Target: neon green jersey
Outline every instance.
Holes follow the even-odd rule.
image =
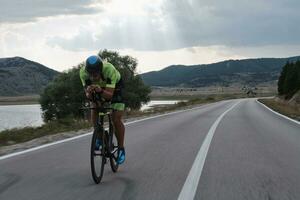
[[[107,62],[103,62],[102,77],[102,79],[105,79],[96,82],[92,82],[92,84],[95,84],[101,86],[99,87],[115,88],[116,85],[121,78],[121,76],[119,72],[111,63]],[[91,80],[88,73],[85,69],[85,66],[80,69],[80,78],[83,86],[87,85],[86,84],[86,80]]]

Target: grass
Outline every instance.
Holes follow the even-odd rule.
[[[52,135],[60,132],[73,131],[74,131],[86,128],[90,128],[91,126],[89,123],[83,120],[77,120],[65,119],[63,120],[57,121],[53,121],[45,124],[39,127],[28,127],[17,129],[18,128],[14,129],[7,130],[0,132],[0,147],[24,142],[29,141],[36,138],[42,137],[48,135]]]
[[[297,120],[300,121],[300,105],[296,106],[292,106],[288,104],[284,101],[278,101],[273,98],[271,99],[259,99],[259,101],[269,107],[275,111],[276,111],[284,115]]]

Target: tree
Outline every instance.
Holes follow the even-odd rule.
[[[296,91],[297,77],[296,69],[296,65],[293,63],[287,67],[287,72],[284,83],[284,94],[285,94],[287,99],[293,96],[293,95]]]
[[[56,120],[68,117],[79,118],[83,117],[83,110],[81,109],[84,105],[86,100],[79,75],[80,68],[84,66],[84,62],[75,67],[72,69],[62,73],[44,89],[41,95],[40,102],[43,113],[44,121]],[[100,56],[113,64],[120,72],[125,85],[124,94],[124,98],[126,106],[131,109],[139,109],[143,103],[147,103],[150,99],[149,95],[151,91],[149,87],[145,85],[139,75],[136,74],[137,60],[129,56],[120,56],[118,52],[104,50],[99,52]]]
[[[281,73],[278,80],[278,91],[279,95],[283,95],[284,93],[284,84],[288,68],[288,67],[290,64],[291,63],[287,62],[282,69]]]
[[[105,49],[105,50],[99,52],[99,54],[98,54],[101,58],[106,60],[115,66],[121,74],[125,86],[124,91],[124,98],[126,106],[132,109],[139,109],[143,103],[147,103],[150,99],[149,94],[151,92],[150,87],[145,85],[142,80],[140,76],[136,73],[136,68],[138,64],[137,60],[134,58],[130,56],[120,56],[118,52],[113,51],[109,51]]]
[[[286,63],[286,64],[283,68],[278,81],[278,91],[279,95],[284,95],[286,99],[288,99],[292,97],[300,88],[300,61],[298,61],[294,63]]]
[[[296,67],[295,71],[297,78],[296,85],[296,89],[295,87],[296,91],[299,91],[300,89],[300,61],[297,61],[295,65],[295,69]]]
[[[45,121],[55,120],[65,118],[70,116],[71,117],[79,118],[83,117],[83,110],[79,109],[82,108],[85,102],[85,97],[84,93],[82,89],[82,85],[79,76],[79,71],[82,64],[81,64],[76,67],[72,69],[61,74],[49,84],[47,86],[44,90],[40,97],[40,102],[43,113],[44,122]]]

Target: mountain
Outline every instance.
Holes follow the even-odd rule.
[[[263,58],[255,59],[233,60],[229,60],[212,64],[194,65],[190,66],[180,65],[173,65],[158,71],[154,71],[142,74],[141,77],[146,84],[152,86],[185,87],[194,87],[217,86],[243,85],[255,86],[258,84],[270,83],[274,85],[278,78],[282,68],[287,61],[295,61],[300,60],[300,56],[295,57],[283,58]]]
[[[20,57],[14,57],[12,58],[0,58],[0,96],[13,96],[28,95],[39,94],[45,86],[59,74],[59,72],[46,67],[36,62],[31,61]]]

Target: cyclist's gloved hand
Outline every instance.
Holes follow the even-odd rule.
[[[89,85],[86,89],[86,96],[89,100],[94,101],[99,100],[101,99],[99,95],[100,94],[103,92],[103,89],[100,87],[96,85]]]
[[[94,88],[94,91],[97,93],[102,93],[103,89],[101,87],[97,86]]]
[[[88,93],[91,93],[95,91],[95,88],[98,86],[93,85],[89,85],[86,90]]]

